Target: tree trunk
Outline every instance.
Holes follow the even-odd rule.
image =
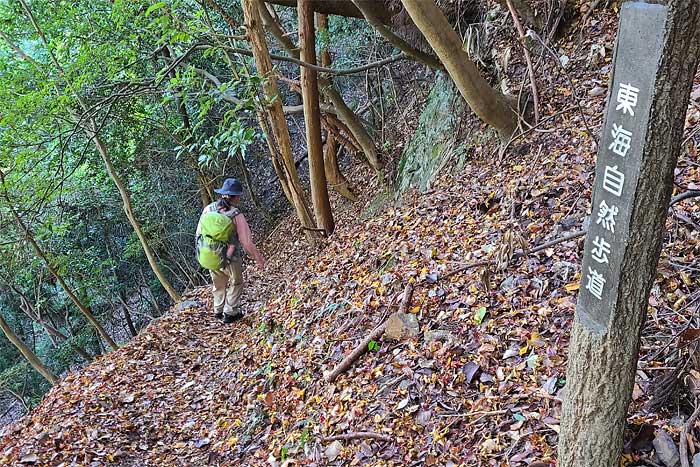
[[[118,290],[117,295],[118,299],[123,308],[124,317],[127,324],[128,329],[133,338],[139,334],[133,322],[129,307],[125,298],[123,290]]]
[[[631,75],[640,74],[633,64],[641,54],[659,54],[651,65],[658,69],[651,85],[642,78],[632,84],[639,87],[639,106],[633,112],[641,112],[649,105],[648,121],[642,123],[641,141],[632,140],[634,150],[627,154],[623,164],[639,164],[638,175],[634,183],[634,172],[624,174],[634,192],[619,198],[619,216],[613,232],[623,238],[612,239],[610,264],[619,264],[619,279],[608,277],[607,292],[603,299],[580,295],[578,302],[568,353],[567,384],[563,407],[558,463],[562,467],[606,467],[618,465],[623,442],[623,435],[637,367],[640,334],[645,321],[649,294],[655,276],[673,184],[673,177],[682,139],[688,99],[700,52],[700,3],[696,0],[674,0],[668,3],[668,12],[655,12],[663,6],[634,2],[623,3],[620,32],[630,33],[629,39],[635,50],[622,60],[616,59],[613,75],[622,78],[624,69]],[[639,18],[653,18],[652,14],[667,18],[665,31],[656,24],[639,24]],[[632,128],[622,111],[614,113],[616,122]],[[655,30],[649,44],[640,44],[638,39],[651,29]],[[598,175],[607,170],[605,158],[599,155]],[[592,222],[584,251],[589,253],[591,229],[600,229]],[[629,49],[618,42],[615,54],[623,54]],[[627,9],[633,14],[628,23],[622,24]],[[625,229],[624,217],[629,215],[629,228]],[[612,154],[615,162],[622,164],[618,155]],[[607,103],[615,111],[616,101]],[[601,144],[601,152],[607,150],[607,144]],[[596,190],[601,185],[597,175]],[[591,256],[584,253],[584,263]],[[586,287],[590,291],[590,275]],[[621,259],[614,262],[614,255]]]
[[[15,346],[34,369],[39,373],[53,386],[58,383],[58,379],[51,371],[48,367],[46,367],[36,355],[12,330],[1,314],[0,315],[0,328],[11,343]]]
[[[129,192],[113,165],[109,154],[96,129],[96,123],[93,119],[89,119],[89,128],[85,130],[89,138],[93,140],[102,158],[107,170],[108,174],[115,184],[121,196],[123,204],[123,209],[139,240],[151,268],[163,287],[174,302],[178,302],[181,298],[162,272],[156,261],[155,256],[141,228],[140,224],[133,211]]]
[[[347,106],[342,97],[334,88],[330,80],[321,77],[318,81],[320,92],[332,103],[336,110],[338,117],[347,127],[363,151],[370,166],[379,173],[381,170],[381,165],[376,148],[372,139],[357,115]],[[259,2],[259,10],[265,24],[269,31],[288,52],[293,58],[300,58],[299,51],[285,34],[281,27],[271,16],[264,3],[260,0],[253,0]]]
[[[310,177],[312,200],[317,226],[325,231],[328,236],[334,229],[334,225],[328,193],[324,165],[323,147],[321,137],[320,108],[317,77],[317,72],[302,66],[301,73],[301,82]],[[301,60],[316,65],[314,14],[310,6],[310,0],[298,0],[298,18],[301,52]]]
[[[214,199],[214,193],[208,181],[205,173],[199,164],[198,154],[186,151],[195,174],[203,207],[209,205]],[[174,100],[176,108],[181,118],[184,131],[183,140],[177,143],[184,147],[189,146],[193,140],[193,133],[190,118],[186,106],[180,96],[181,88],[177,87],[174,93]],[[170,47],[163,47],[161,52],[166,61],[170,61],[174,57]],[[178,77],[175,69],[172,69],[169,76],[174,79]]]
[[[285,171],[291,197],[299,219],[303,227],[310,228],[315,228],[303,191],[296,172],[287,123],[285,119],[278,90],[276,77],[274,73],[269,52],[261,26],[261,21],[258,6],[258,0],[243,0],[242,3],[248,39],[250,42],[259,75],[266,78],[263,88],[265,97],[268,101],[267,108],[271,122],[271,131],[275,138],[282,157],[282,164]]]
[[[338,163],[337,156],[338,146],[335,137],[329,133],[327,138],[324,155],[324,164],[327,180],[330,186],[338,193],[345,198],[351,201],[356,201],[357,199],[356,195],[352,192],[346,179],[340,170]]]
[[[242,153],[238,150],[236,153],[237,161],[241,169],[241,172],[243,176],[244,182],[250,194],[250,199],[255,207],[264,217],[268,222],[272,222],[271,216],[266,207],[260,201],[255,191],[249,171]]]
[[[481,75],[462,47],[462,41],[433,0],[401,0],[404,6],[416,25],[425,37],[444,65],[452,79],[467,103],[477,116],[496,130],[502,141],[508,141],[517,127],[517,115],[503,95],[493,89]]]

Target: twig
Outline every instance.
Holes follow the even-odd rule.
[[[330,372],[325,377],[326,382],[333,382],[339,375],[347,370],[361,356],[368,351],[368,346],[371,341],[376,339],[384,333],[386,326],[386,320],[372,331],[368,336],[363,339],[347,357]],[[399,309],[399,312],[405,312],[410,304],[414,285],[413,283],[409,282],[405,288],[402,302]]]
[[[583,35],[583,27],[584,27],[587,20],[591,15],[593,12],[597,7],[601,1],[602,0],[596,0],[591,3],[591,4],[587,11],[581,20],[579,24],[579,27],[581,28],[581,32]]]
[[[700,190],[689,190],[685,192],[678,195],[677,195],[671,199],[670,204],[671,205],[673,205],[677,203],[686,199],[696,197],[700,197]]]
[[[528,68],[533,99],[534,115],[536,125],[539,121],[539,102],[538,93],[536,85],[534,69],[528,48],[525,43],[525,34],[524,29],[510,0],[505,0],[519,34],[519,38],[522,45],[524,54]]]
[[[327,442],[339,440],[346,441],[354,440],[359,439],[375,439],[381,441],[389,442],[393,440],[391,436],[373,432],[366,432],[351,432],[339,435],[330,436],[321,438],[322,442]]]
[[[687,451],[688,439],[687,441],[688,433],[693,425],[700,414],[700,404],[695,410],[681,430],[679,443],[680,453],[681,467],[689,467],[688,456]]]

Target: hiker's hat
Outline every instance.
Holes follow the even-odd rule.
[[[223,183],[222,187],[214,190],[215,193],[223,195],[239,196],[243,193],[243,189],[241,183],[237,179],[233,178],[227,178]]]

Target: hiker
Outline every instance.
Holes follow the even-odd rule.
[[[210,270],[213,286],[214,316],[226,323],[231,323],[243,317],[240,304],[243,289],[242,260],[244,250],[254,259],[258,267],[262,269],[266,261],[254,244],[249,226],[242,213],[237,208],[243,191],[241,183],[233,178],[227,178],[221,188],[213,190],[222,197],[205,207],[198,223],[196,232],[198,262],[205,268]]]

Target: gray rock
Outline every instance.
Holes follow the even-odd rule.
[[[655,433],[655,437],[653,441],[653,444],[656,454],[663,464],[669,467],[676,467],[680,462],[680,455],[675,442],[668,432],[662,429],[658,429]]]
[[[424,342],[441,341],[446,341],[453,340],[454,336],[448,331],[444,330],[429,330],[424,333]]]
[[[596,86],[588,91],[588,94],[593,97],[601,96],[606,94],[606,89],[599,86]]]
[[[509,276],[503,280],[500,285],[500,289],[504,292],[507,292],[514,288],[515,284],[515,277],[513,276]]]
[[[342,450],[342,444],[340,441],[336,440],[329,445],[325,450],[325,455],[331,463],[333,461],[338,457]]]
[[[571,262],[565,261],[559,261],[553,263],[551,269],[551,273],[560,277],[564,281],[568,281],[569,276],[573,275],[578,268],[578,265]]]
[[[575,226],[580,220],[574,217],[568,217],[561,220],[560,223],[565,229],[570,229]]]
[[[385,331],[385,336],[391,339],[400,340],[418,336],[419,332],[419,324],[416,316],[417,315],[397,312],[391,315],[388,319]]]
[[[416,423],[421,426],[426,426],[429,422],[432,416],[432,412],[428,410],[424,411],[419,411],[416,417]]]
[[[192,308],[201,305],[199,301],[191,300],[187,300],[185,301],[179,302],[177,306],[177,311],[181,311],[188,308]]]

